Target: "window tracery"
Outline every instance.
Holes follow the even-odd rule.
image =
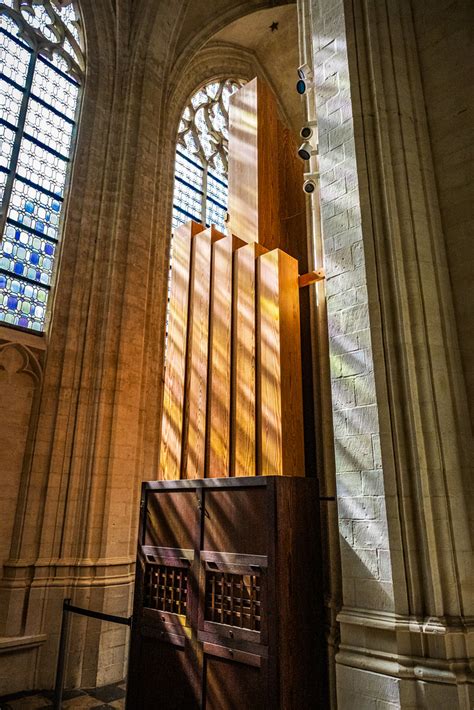
[[[75,3],[70,0],[1,0],[0,6],[0,322],[42,332],[45,326],[46,311],[60,238],[60,221],[76,128],[76,119],[80,89],[84,74],[85,63],[81,22]]]
[[[246,82],[232,77],[208,82],[193,95],[183,111],[178,130],[175,170],[175,185],[173,207],[173,228],[192,219],[207,225],[214,224],[220,229],[224,230],[224,220],[227,207],[228,135],[228,113],[230,96]]]

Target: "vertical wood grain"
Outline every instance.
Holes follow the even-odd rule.
[[[259,349],[258,362],[260,427],[258,432],[259,450],[258,470],[263,475],[304,475],[304,453],[299,300],[298,275],[298,265],[296,259],[277,249],[258,257],[258,327]]]
[[[243,241],[234,236],[228,236],[212,244],[212,262],[209,355],[209,393],[207,438],[206,475],[210,477],[228,476],[230,465],[231,384],[232,297],[233,265],[233,252],[244,245]]]
[[[257,241],[268,249],[280,248],[300,260],[300,272],[307,270],[306,204],[302,187],[304,179],[304,164],[297,155],[297,144],[292,132],[279,117],[278,103],[270,87],[258,77],[231,95],[229,111],[229,229],[247,242]]]
[[[168,317],[167,355],[166,360],[159,472],[158,479],[175,480],[180,478],[182,443],[183,413],[185,390],[186,350],[187,337],[192,238],[203,230],[203,225],[191,222],[177,228],[174,233],[172,247],[172,263]]]
[[[237,250],[234,259],[234,296],[233,361],[232,374],[233,378],[232,427],[231,433],[232,441],[231,448],[232,454],[231,475],[240,476],[249,476],[257,474],[256,445],[256,321],[256,258],[267,250],[259,244],[252,243]]]
[[[182,466],[181,477],[186,479],[203,478],[205,473],[206,427],[208,371],[210,294],[211,272],[211,250],[213,242],[225,237],[212,226],[193,238],[193,254],[191,276],[189,322],[189,336],[186,384],[186,399]]]
[[[231,231],[248,243],[257,241],[259,216],[257,171],[258,165],[257,78],[236,91],[230,99],[229,108],[229,132],[228,211],[230,218],[228,226]]]

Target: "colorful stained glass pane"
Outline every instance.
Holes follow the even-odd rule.
[[[47,194],[38,187],[29,185],[20,179],[16,179],[13,186],[12,194],[8,216],[9,221],[15,222],[31,230],[39,232],[43,235],[55,240],[58,239],[59,216],[55,207],[60,204],[56,198],[49,194]],[[18,237],[20,240],[24,240],[23,231],[20,230]]]
[[[53,0],[36,0],[32,3],[13,3],[0,0],[0,196],[3,214],[3,232],[0,247],[0,321],[38,331],[44,330],[47,303],[59,238],[60,218],[74,132],[76,111],[84,62],[79,18],[73,2],[58,3]],[[40,55],[33,49],[41,45]]]
[[[45,305],[48,293],[41,285],[32,285],[26,284],[13,275],[9,276],[1,274],[0,279],[0,320],[13,325],[17,325],[39,331],[43,329],[45,313]]]

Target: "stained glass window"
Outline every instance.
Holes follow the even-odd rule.
[[[84,73],[84,58],[81,23],[77,8],[73,0],[0,0],[0,317],[0,322],[41,332],[45,329],[47,309],[61,233],[61,217],[75,134],[79,95]]]
[[[228,110],[230,97],[244,82],[238,79],[225,79],[207,83],[194,94],[185,108],[179,125],[175,167],[175,181],[173,207],[173,228],[192,219],[207,225],[214,224],[223,232],[225,228],[225,217],[227,205]]]

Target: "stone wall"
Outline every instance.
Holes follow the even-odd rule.
[[[340,643],[336,661],[338,707],[440,707],[449,700],[452,706],[469,708],[469,646],[468,617],[473,603],[468,581],[471,556],[472,476],[469,459],[471,439],[467,423],[467,408],[444,241],[411,7],[404,2],[313,0],[312,15],[316,113],[318,118],[321,183],[321,218],[324,249],[332,387],[339,527],[342,565],[342,608],[339,614]],[[460,642],[453,652],[454,637]]]
[[[330,351],[337,490],[341,540],[344,603],[348,606],[387,609],[393,609],[393,593],[390,567],[379,428],[376,400],[366,272],[364,255],[347,52],[342,5],[332,2],[326,8],[323,3],[315,3],[313,18],[314,26],[318,28],[314,50],[314,68],[319,144],[320,193]]]
[[[464,381],[467,352],[454,345],[468,327],[461,287],[468,259],[455,257],[464,247],[464,201],[454,179],[461,153],[447,150],[442,134],[451,111],[436,100],[439,60],[423,30],[456,37],[443,20],[441,0],[434,6],[399,0],[301,0],[299,17],[305,16],[316,80],[310,116],[319,120],[321,244],[318,240],[319,204],[313,203],[313,249],[327,273],[326,284],[315,287],[321,392],[330,368],[332,398],[325,393],[318,403],[323,444],[323,516],[328,526],[328,607],[339,610],[340,641],[336,676],[339,708],[469,707],[472,601],[469,515],[472,439]],[[187,97],[211,72],[250,75],[260,70],[251,53],[220,43],[205,45],[212,36],[241,15],[275,4],[261,0],[223,0],[217,4],[144,2],[82,0],[88,47],[88,71],[51,330],[42,342],[3,328],[0,334],[0,382],[17,436],[4,465],[3,577],[0,581],[0,641],[1,693],[53,685],[62,600],[70,595],[75,603],[126,616],[130,611],[140,481],[155,477],[159,447],[163,344],[176,127]],[[94,685],[122,679],[126,664],[126,630],[76,619],[71,637],[68,685]],[[453,107],[460,101],[458,133],[465,134],[461,78],[456,78]],[[342,572],[341,588],[332,521],[337,524]],[[329,363],[325,358],[325,295],[329,330]],[[331,644],[337,644],[336,620],[330,619]],[[333,493],[337,493],[337,522],[334,513]],[[445,207],[454,198],[459,209]],[[451,262],[448,274],[445,245]]]

